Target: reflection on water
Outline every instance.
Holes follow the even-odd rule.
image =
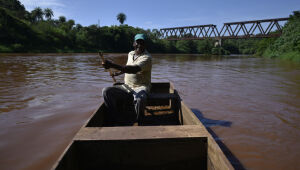
[[[247,169],[292,169],[299,166],[300,135],[300,65],[295,63],[253,58],[222,58],[204,59],[196,55],[154,55],[153,64],[152,80],[156,82],[163,81],[172,81],[183,99],[194,111],[204,124],[210,128]],[[0,56],[0,169],[49,169],[58,156],[81,126],[102,101],[101,94],[101,89],[112,84],[112,80],[100,65],[100,59],[96,54],[46,55],[22,55]],[[108,54],[110,58],[119,63],[126,63],[126,54]],[[121,81],[122,77],[117,78]]]

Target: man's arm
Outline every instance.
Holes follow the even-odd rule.
[[[102,65],[107,69],[112,68],[114,68],[124,73],[135,74],[140,71],[141,71],[141,68],[138,66],[124,65],[126,66],[119,65],[111,62],[107,60],[106,59],[103,63],[102,61]]]

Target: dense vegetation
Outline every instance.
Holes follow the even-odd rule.
[[[224,40],[221,47],[214,47],[215,40],[192,40],[170,41],[159,39],[159,31],[155,29],[151,30],[144,30],[144,29],[123,24],[127,16],[123,13],[118,14],[117,19],[122,24],[118,25],[98,27],[98,25],[82,26],[71,19],[67,20],[65,16],[61,16],[57,19],[53,19],[53,13],[51,9],[47,8],[46,9],[36,8],[30,12],[26,10],[22,4],[17,0],[0,0],[0,52],[95,52],[101,50],[107,52],[127,52],[132,49],[133,38],[136,33],[145,33],[149,38],[147,43],[149,51],[153,53],[186,53],[209,54],[254,54],[275,57],[286,55],[290,56],[299,55],[299,13],[296,12],[285,27],[283,36],[279,38],[268,39],[258,40],[260,39],[237,40]]]
[[[279,38],[273,39],[265,39],[259,42],[258,47],[258,54],[266,57],[273,58],[278,58],[296,61],[300,62],[300,11],[295,11],[293,15],[290,16],[289,20],[285,26],[284,25],[283,33]]]

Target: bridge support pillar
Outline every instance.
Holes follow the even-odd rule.
[[[221,47],[222,45],[222,39],[220,38],[221,39],[216,39],[215,44],[214,46],[217,47]]]

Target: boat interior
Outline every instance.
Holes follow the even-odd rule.
[[[81,129],[74,138],[59,160],[53,168],[58,170],[65,169],[79,170],[84,169],[139,169],[220,169],[231,166],[219,148],[215,149],[214,147],[218,147],[215,142],[210,148],[209,145],[211,140],[206,129],[191,111],[181,100],[177,92],[171,83],[152,83],[151,93],[148,97],[147,105],[143,119],[136,122],[129,121],[121,126],[113,126],[110,121],[106,119],[107,109],[103,103]],[[211,148],[215,154],[222,153],[219,155],[211,156]]]
[[[119,126],[148,126],[171,125],[178,125],[182,124],[181,119],[182,118],[180,97],[177,91],[174,89],[172,84],[168,83],[152,83],[151,91],[147,99],[147,105],[144,112],[144,115],[141,115],[139,120],[135,120],[135,112],[132,103],[127,103],[125,108],[119,107],[120,112],[125,112],[126,117],[121,118],[124,120]],[[106,126],[104,127],[116,126],[114,121],[107,120],[109,114],[104,104],[100,106],[100,107],[96,113],[88,123],[86,127],[101,127]],[[128,105],[133,107],[127,107]]]

